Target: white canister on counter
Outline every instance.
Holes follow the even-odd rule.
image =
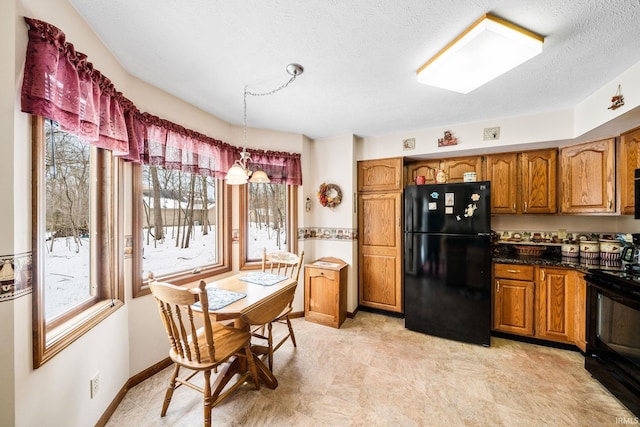
[[[600,258],[604,260],[616,260],[620,259],[621,251],[621,243],[617,240],[600,240]]]
[[[575,257],[579,257],[580,253],[580,247],[578,243],[563,243],[561,246],[561,252],[562,256],[567,257],[573,258]]]
[[[579,244],[580,252],[580,257],[584,259],[596,259],[600,257],[600,246],[598,241],[581,240]]]

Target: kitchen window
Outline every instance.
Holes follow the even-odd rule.
[[[228,270],[228,217],[225,204],[227,190],[222,180],[178,170],[173,170],[151,165],[134,165],[134,216],[135,220],[133,245],[134,259],[134,271],[142,272],[134,278],[134,297],[149,294],[148,285],[149,273],[153,273],[154,277],[176,284],[189,282]]]
[[[112,156],[110,151],[93,147],[83,142],[74,134],[60,130],[56,122],[33,115],[33,165],[32,190],[34,205],[32,221],[34,264],[33,275],[34,351],[33,357],[34,369],[40,366],[113,312],[123,304],[121,257],[122,250],[119,244],[122,227],[120,161]]]
[[[257,265],[261,262],[262,254],[265,247],[268,252],[278,251],[297,252],[297,207],[296,203],[297,197],[297,186],[293,185],[271,183],[263,184],[249,183],[241,187],[240,195],[241,205],[240,209],[243,238],[242,239],[242,267],[249,267]]]

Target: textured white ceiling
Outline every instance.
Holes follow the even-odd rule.
[[[369,136],[571,108],[640,60],[640,0],[235,0],[69,0],[130,73],[230,123],[242,124],[243,87],[258,92],[275,88],[290,78],[284,67],[293,61],[302,64],[306,71],[290,87],[272,96],[248,98],[248,126],[304,134],[312,138],[350,134]],[[466,95],[417,84],[415,70],[487,11],[546,37],[541,55]],[[153,112],[161,116],[162,107]]]

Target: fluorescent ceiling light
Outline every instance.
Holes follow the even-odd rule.
[[[488,82],[523,63],[542,52],[543,37],[506,21],[486,13],[478,20],[416,71],[418,82],[429,85],[465,94]]]

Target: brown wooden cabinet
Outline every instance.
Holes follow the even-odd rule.
[[[537,325],[535,335],[540,338],[557,342],[574,343],[575,310],[575,279],[573,275],[574,271],[569,269],[538,267],[539,274],[536,299],[537,304]]]
[[[447,175],[447,182],[464,182],[464,173],[471,172],[475,172],[477,180],[479,181],[483,180],[482,167],[482,156],[475,156],[473,157],[464,157],[447,159],[441,162],[441,169],[444,170]]]
[[[640,167],[640,127],[621,135],[619,171],[620,169],[620,214],[634,214],[635,201],[634,186],[634,170]]]
[[[533,266],[518,264],[494,264],[494,305],[493,330],[530,336],[534,336],[534,277]]]
[[[485,179],[492,182],[491,194],[492,214],[530,214],[557,213],[557,197],[556,193],[557,181],[557,149],[546,149],[517,153],[511,153],[495,154],[486,156]]]
[[[502,154],[495,154],[486,156],[486,179],[491,181],[491,210],[492,214],[514,214],[518,213],[518,202],[517,198],[518,188],[518,180],[517,153],[506,153]]]
[[[577,271],[575,273],[575,305],[574,310],[575,316],[574,337],[575,343],[584,353],[586,350],[586,294],[587,284],[585,278],[585,274]]]
[[[494,263],[494,301],[493,330],[568,344],[575,344],[584,351],[586,347],[585,335],[586,309],[586,284],[583,274],[572,269],[524,264],[512,264]]]
[[[615,202],[615,139],[609,139],[567,147],[560,148],[560,159],[562,182],[560,198],[561,198],[561,213],[614,213],[616,209]]]
[[[358,162],[358,296],[360,305],[399,313],[403,313],[402,258],[403,251],[402,242],[402,179],[403,169],[402,158]]]
[[[401,227],[402,209],[402,192],[378,194],[359,194],[358,199],[358,222],[359,236],[358,240],[359,254],[359,303],[364,306],[395,312],[403,312],[402,295],[402,231]]]
[[[436,172],[440,167],[440,160],[436,159],[432,160],[426,160],[415,163],[407,164],[407,185],[415,184],[416,178],[418,176],[425,176],[425,183],[430,184],[434,184],[437,182],[435,180]]]
[[[358,192],[379,192],[399,190],[403,188],[402,182],[403,162],[402,158],[389,158],[387,159],[381,159],[366,161],[359,161],[357,174],[358,178]]]
[[[543,150],[528,151],[520,154],[521,176],[521,196],[520,205],[523,213],[534,214],[557,213],[557,158],[558,154],[556,149]]]
[[[305,265],[305,320],[333,327],[339,328],[346,318],[347,311],[346,306],[347,295],[346,291],[347,281],[347,264],[342,260],[330,257],[325,257]]]
[[[429,184],[436,184],[435,177],[437,170],[443,170],[447,175],[447,182],[464,182],[464,173],[469,172],[475,172],[478,180],[482,180],[483,175],[482,170],[482,156],[475,156],[471,157],[462,157],[446,159],[432,159],[417,162],[407,165],[407,184],[415,183],[416,176],[425,176],[425,182]]]

